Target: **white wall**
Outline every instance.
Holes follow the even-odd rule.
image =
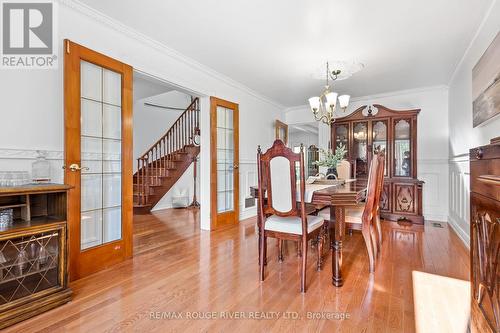
[[[345,114],[349,114],[362,105],[380,104],[396,110],[401,110],[418,108],[422,109],[418,118],[418,166],[418,178],[425,181],[423,196],[423,213],[427,220],[447,221],[448,217],[448,100],[448,92],[446,87],[439,86],[412,90],[400,91],[383,94],[357,98],[353,98]],[[306,105],[287,109],[285,122],[290,123],[301,123],[314,121],[310,108]],[[329,136],[328,127],[325,133],[320,132],[320,147],[325,148],[325,138]]]
[[[457,68],[449,85],[449,100],[450,116],[449,120],[450,136],[449,140],[450,164],[450,192],[449,221],[452,226],[467,244],[469,243],[470,224],[469,213],[470,202],[469,197],[469,160],[468,155],[469,149],[489,143],[490,139],[500,135],[500,116],[495,117],[486,123],[475,128],[472,127],[472,69],[500,30],[500,1],[495,1],[489,11]]]
[[[75,42],[129,64],[140,71],[168,81],[178,86],[183,87],[199,96],[216,96],[238,103],[240,107],[240,198],[242,202],[248,193],[247,185],[255,184],[255,159],[257,145],[270,146],[274,137],[273,123],[276,118],[280,118],[284,108],[235,81],[216,72],[180,54],[77,2],[66,0],[60,2],[58,14],[59,46],[59,68],[55,70],[5,70],[0,73],[0,90],[2,94],[0,101],[0,112],[2,127],[0,134],[0,156],[9,155],[9,159],[0,159],[0,169],[16,168],[28,170],[32,161],[32,149],[45,149],[55,156],[53,169],[57,171],[58,180],[62,179],[63,124],[63,39],[68,38]],[[202,228],[208,229],[210,225],[209,216],[209,167],[210,157],[203,151],[209,148],[209,136],[202,132],[201,176],[202,216]],[[208,128],[208,106],[207,99],[203,99],[201,123],[202,128]],[[242,217],[253,213],[242,210]]]
[[[294,131],[289,133],[288,144],[291,147],[300,146],[300,144],[303,144],[305,148],[306,148],[312,145],[318,146],[318,134],[310,133],[312,132],[298,131]]]
[[[171,110],[147,106],[143,103],[150,103],[158,105],[180,108],[187,108],[191,102],[190,96],[181,92],[173,91],[164,93],[135,101],[134,102],[133,132],[134,136],[134,161],[154,144],[162,135],[164,135],[182,113],[184,111],[175,110]]]

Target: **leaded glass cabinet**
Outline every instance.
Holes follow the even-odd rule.
[[[417,118],[420,110],[393,110],[381,105],[376,104],[372,106],[362,106],[352,113],[342,118],[338,118],[331,128],[331,142],[334,149],[342,144],[348,149],[347,158],[353,167],[352,174],[361,181],[368,178],[368,167],[372,158],[378,151],[385,150],[386,154],[384,187],[381,199],[381,217],[390,220],[404,220],[422,224],[424,220],[422,210],[422,196],[423,182],[417,179]]]
[[[67,270],[67,244],[66,209],[67,205],[66,196],[69,186],[49,184],[27,185],[12,187],[0,187],[0,211],[8,211],[11,219],[2,221],[0,228],[0,329],[70,301],[71,297],[71,291],[68,287]]]

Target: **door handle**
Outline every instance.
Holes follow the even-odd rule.
[[[233,169],[238,169],[239,167],[240,166],[236,163],[233,164]]]
[[[83,167],[83,168],[78,165],[79,164],[74,163],[70,165],[69,168],[70,171],[74,172],[84,170],[82,171],[86,171],[91,170],[87,167]],[[66,166],[63,166],[63,169],[66,169]]]

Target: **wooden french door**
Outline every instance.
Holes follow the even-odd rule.
[[[215,97],[211,97],[211,111],[210,115],[211,131],[211,224],[212,230],[226,225],[237,224],[239,220],[239,117],[238,104],[219,99]]]
[[[132,255],[132,213],[133,209],[132,166],[132,67],[65,39],[64,72],[65,137],[65,182],[75,187],[69,192],[68,201],[69,271],[71,280],[79,279],[124,260]]]

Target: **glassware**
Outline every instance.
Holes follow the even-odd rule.
[[[30,245],[30,259],[33,260],[34,269],[37,270],[39,269],[39,261],[37,260],[38,258],[38,248],[39,248],[35,242],[32,242]]]
[[[0,279],[3,279],[4,275],[4,273],[3,275],[4,269],[3,265],[6,261],[7,263],[7,260],[4,255],[2,251],[0,251]]]
[[[25,249],[21,249],[18,254],[17,256],[17,260],[16,267],[18,276],[24,275],[22,274],[25,273],[28,266],[29,261],[27,253]]]
[[[13,221],[13,209],[2,209],[4,210],[0,210],[0,228],[3,228],[12,225]]]
[[[38,254],[38,261],[41,267],[47,264],[49,256],[49,254],[45,246],[40,246]]]
[[[47,161],[46,156],[46,152],[42,151],[37,151],[38,157],[37,155],[37,160],[33,163],[32,164],[32,178],[34,182],[49,182],[50,180],[50,163]]]

